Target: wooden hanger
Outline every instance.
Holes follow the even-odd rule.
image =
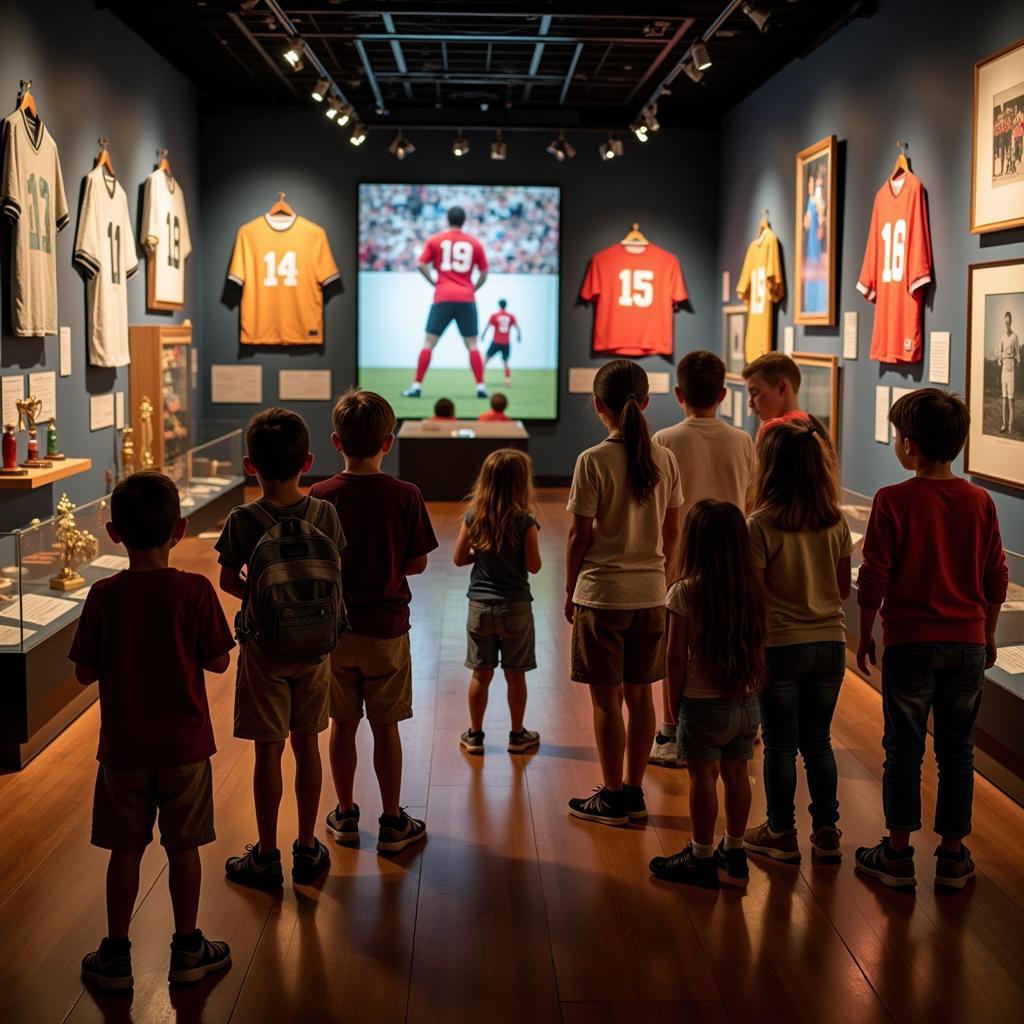
[[[97,141],[100,148],[96,161],[95,166],[103,167],[110,177],[117,178],[108,152],[109,140],[105,138],[102,138]]]
[[[905,142],[897,142],[898,154],[889,180],[895,180],[897,177],[910,171],[909,162],[906,154],[909,144]]]
[[[31,92],[32,80],[21,80],[17,108],[18,110],[23,111],[35,119],[39,119],[39,116],[34,98]]]
[[[168,157],[168,149],[165,147],[157,150],[159,160],[156,169],[163,172],[169,177],[173,177],[167,157]]]
[[[284,192],[279,192],[278,197],[276,201],[267,212],[268,217],[283,215],[294,217],[296,213],[291,206],[287,203]]]
[[[634,222],[631,229],[619,243],[624,246],[647,246],[651,244],[646,237],[639,229],[638,223]]]
[[[762,208],[760,212],[760,218],[757,231],[762,232],[770,227],[769,218],[769,208]]]

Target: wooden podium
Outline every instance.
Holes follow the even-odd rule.
[[[429,421],[405,421],[398,434],[399,474],[401,478],[417,485],[427,501],[459,501],[466,497],[485,458],[493,451],[508,447],[528,452],[529,436],[520,421],[494,422],[471,420]]]

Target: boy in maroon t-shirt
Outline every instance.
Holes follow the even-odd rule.
[[[396,852],[426,836],[425,823],[408,815],[400,805],[402,750],[397,723],[412,717],[411,659],[408,634],[410,593],[407,576],[424,572],[430,552],[438,546],[421,493],[416,486],[381,472],[381,462],[393,445],[396,417],[390,404],[377,393],[353,390],[340,397],[333,411],[333,444],[344,457],[345,471],[312,486],[309,494],[334,504],[349,543],[341,554],[342,574],[351,631],[342,635],[332,657],[330,762],[339,802],[326,818],[326,829],[340,843],[358,842],[359,809],[352,796],[357,761],[355,737],[364,709],[374,736],[374,762],[384,810],[379,819],[378,853]]]
[[[196,981],[231,962],[227,943],[208,940],[196,926],[201,880],[200,846],[214,841],[211,757],[215,750],[203,670],[225,673],[234,642],[213,587],[205,577],[168,567],[169,553],[185,532],[176,484],[159,472],[145,471],[128,476],[113,490],[108,535],[127,550],[130,568],[93,584],[85,602],[69,656],[83,685],[99,682],[101,720],[91,842],[111,851],[106,882],[108,933],[97,949],[83,958],[82,977],[107,991],[133,987],[128,929],[139,887],[139,865],[157,818],[168,861],[168,880],[175,922],[169,977],[171,983]]]

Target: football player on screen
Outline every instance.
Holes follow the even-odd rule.
[[[451,321],[455,321],[469,354],[470,367],[476,382],[477,398],[488,398],[488,393],[484,383],[484,363],[478,348],[478,316],[474,293],[484,285],[488,275],[488,262],[482,246],[478,239],[462,230],[466,217],[463,207],[453,206],[447,213],[449,228],[430,237],[425,244],[418,265],[418,270],[434,288],[434,299],[428,315],[424,343],[418,358],[415,376],[411,386],[402,393],[403,397],[420,397],[423,379],[429,366],[433,349]],[[473,276],[474,268],[478,272],[474,283]]]
[[[500,355],[503,362],[506,389],[512,387],[509,363],[511,335],[511,330],[515,328],[517,343],[522,343],[522,334],[521,329],[515,316],[507,311],[507,302],[504,298],[498,301],[499,310],[491,316],[481,338],[486,343],[488,330],[492,330],[491,342],[484,357],[484,368],[493,355]]]

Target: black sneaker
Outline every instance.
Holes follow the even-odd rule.
[[[635,787],[624,784],[622,791],[628,817],[631,822],[639,822],[646,821],[648,815],[642,787]]]
[[[875,847],[859,847],[855,852],[856,869],[881,881],[886,885],[893,888],[916,888],[916,878],[913,846],[897,852],[890,848],[888,837],[884,837]]]
[[[381,815],[379,819],[379,829],[377,849],[378,853],[393,853],[403,850],[408,846],[425,838],[426,834],[426,826],[424,821],[415,818],[407,814],[404,808],[400,808],[400,814],[396,823],[394,819],[386,820],[386,815]]]
[[[459,742],[461,747],[468,753],[476,755],[483,754],[485,749],[484,744],[485,733],[482,731],[474,731],[470,728],[465,731],[460,737]]]
[[[570,814],[580,819],[616,826],[627,825],[630,819],[625,804],[625,799],[622,792],[615,793],[602,786],[596,788],[592,796],[588,798],[573,798],[568,801]]]
[[[131,944],[129,939],[115,940],[105,937],[97,950],[89,953],[82,960],[81,976],[84,981],[91,983],[103,991],[118,991],[131,989],[134,983],[131,960]]]
[[[292,852],[293,860],[292,877],[294,883],[301,884],[313,884],[330,868],[330,857],[326,846],[314,836],[313,848],[301,847],[297,840],[293,843]]]
[[[540,736],[538,732],[524,729],[517,732],[511,731],[509,733],[508,752],[515,753],[523,753],[532,748],[539,746],[540,742]]]
[[[658,877],[668,881],[710,889],[719,889],[718,869],[715,857],[705,858],[695,857],[691,842],[680,852],[669,857],[654,857],[649,864],[650,871]]]
[[[741,881],[749,879],[749,871],[746,850],[743,848],[725,849],[723,837],[716,849],[714,856],[717,868],[725,873],[730,879]]]
[[[230,948],[226,942],[207,940],[198,928],[194,933],[187,935],[174,934],[171,945],[171,960],[168,979],[171,984],[191,983],[201,980],[209,974],[227,967],[231,961]]]
[[[402,397],[411,398],[417,398],[421,397],[422,392],[420,384],[414,382],[410,387],[401,392]]]
[[[975,864],[969,850],[966,845],[962,845],[959,857],[938,847],[935,852],[936,859],[935,886],[936,890],[958,890],[964,888],[969,881],[974,878],[976,873]]]
[[[352,809],[343,811],[338,806],[328,814],[325,821],[325,830],[340,844],[359,842],[359,830],[358,826],[360,814],[358,805],[354,805]]]
[[[238,884],[261,889],[271,889],[283,886],[283,876],[280,851],[275,850],[265,856],[258,853],[258,844],[246,845],[246,853],[240,856],[228,858],[225,864],[225,872],[228,879]]]

